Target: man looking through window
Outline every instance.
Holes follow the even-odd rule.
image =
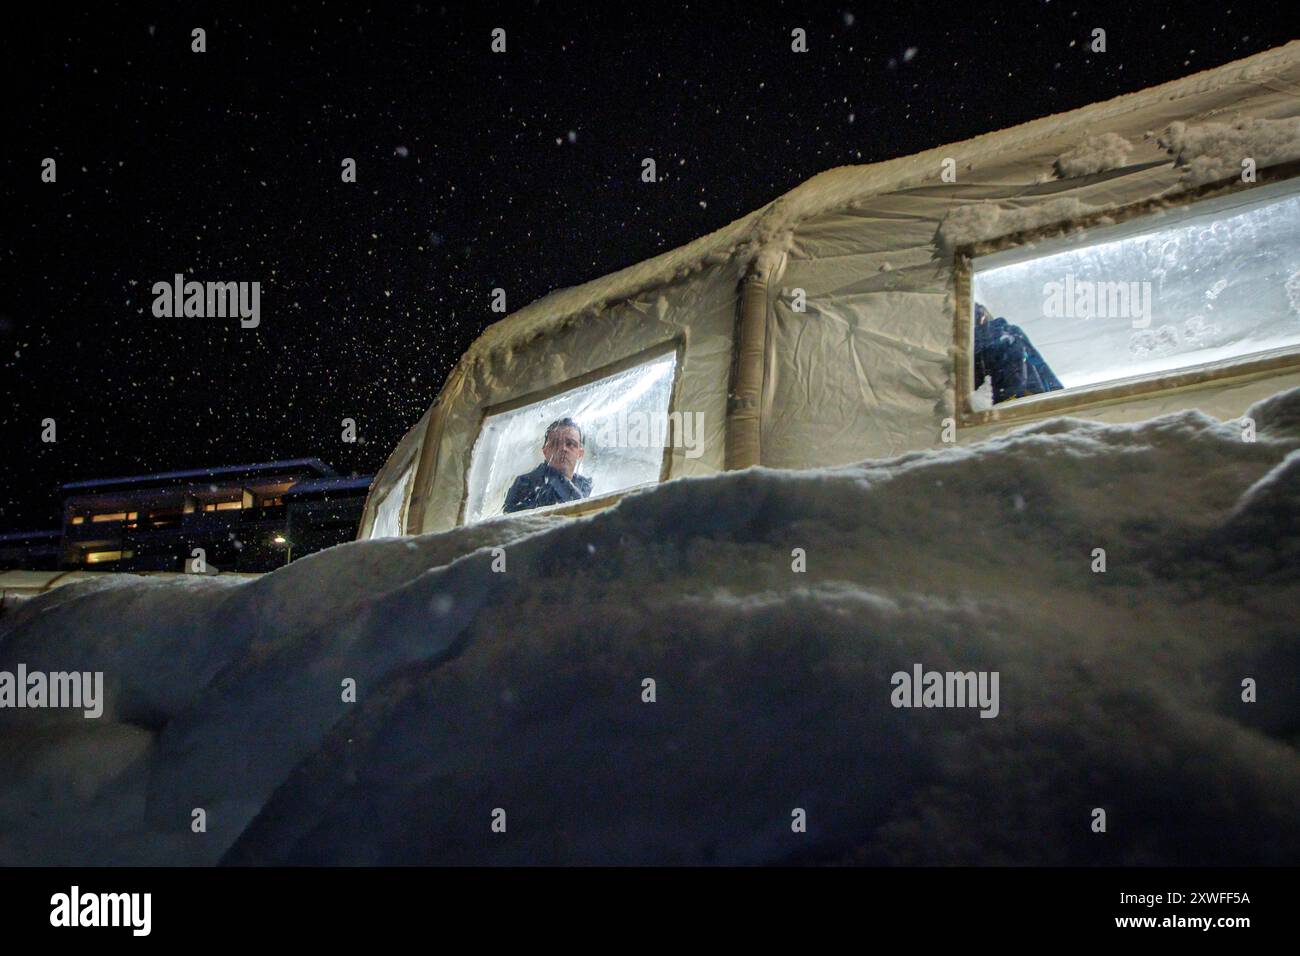
[[[590,496],[592,479],[575,472],[585,453],[582,430],[571,418],[565,417],[552,422],[546,430],[542,450],[543,462],[530,472],[517,476],[507,494],[503,511],[509,513],[573,501]]]

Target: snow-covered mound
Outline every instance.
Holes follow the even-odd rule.
[[[246,584],[203,578],[168,583],[120,576],[59,589],[0,620],[0,670],[103,670],[107,686],[103,718],[68,711],[0,710],[0,863],[761,863],[1283,864],[1300,860],[1300,389],[1251,408],[1257,434],[1190,412],[1124,427],[1059,418],[980,444],[813,472],[750,471],[668,483],[583,520],[515,517],[435,536],[343,545]],[[891,675],[923,669],[999,673],[998,716],[984,720],[976,709],[895,708]],[[207,832],[191,832],[194,809],[206,811]],[[341,700],[346,677],[357,681],[357,702]],[[1245,680],[1255,681],[1257,701],[1242,700]]]

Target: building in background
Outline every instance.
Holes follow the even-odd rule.
[[[293,559],[355,538],[371,476],[343,477],[317,458],[300,459],[64,483],[62,530],[0,535],[0,567],[39,570],[185,571],[190,570],[258,572],[273,570]]]
[[[355,539],[373,474],[359,477],[334,476],[309,479],[298,482],[283,495],[286,512],[285,534],[294,558]]]
[[[0,534],[0,569],[11,568],[27,570],[54,570],[60,567],[63,549],[62,532],[58,529],[45,531],[23,532]]]

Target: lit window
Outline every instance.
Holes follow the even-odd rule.
[[[528,404],[487,415],[472,454],[464,519],[469,523],[504,513],[508,497],[514,496],[512,511],[535,507],[515,482],[540,490],[533,498],[543,504],[601,496],[660,481],[667,444],[683,444],[683,425],[688,427],[685,444],[699,440],[696,418],[669,411],[677,357],[674,351]],[[583,447],[572,478],[560,481],[544,473],[543,446],[548,425],[564,417],[574,420],[582,431]],[[559,486],[558,492],[546,490],[551,483]]]
[[[91,518],[92,523],[113,522],[120,522],[127,519],[127,513],[105,513],[93,515]]]
[[[218,502],[215,510],[243,510],[243,503],[240,501]]]
[[[76,525],[83,524],[85,520],[84,516],[76,516],[71,519],[71,524]]]
[[[977,410],[1014,399],[1105,384],[1155,379],[1186,369],[1284,355],[1300,348],[1300,180],[1247,190],[1052,240],[978,257],[972,261],[972,408]]]
[[[87,552],[85,558],[87,564],[95,564],[115,562],[133,557],[133,551],[127,550],[111,550],[103,551]]]
[[[370,533],[370,538],[380,538],[404,536],[404,526],[407,497],[417,463],[412,462],[395,485],[376,503],[375,516]]]

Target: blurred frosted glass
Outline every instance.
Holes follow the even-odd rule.
[[[620,418],[640,414],[662,420],[668,413],[677,355],[671,353],[530,405],[488,416],[473,450],[468,487],[466,522],[472,522],[502,514],[506,494],[516,477],[537,467],[543,461],[542,450],[546,426],[564,416],[576,420],[584,432],[585,455],[576,473],[592,478],[592,498],[660,480],[663,458],[663,444],[633,448],[617,441],[602,443],[601,438],[618,438]]]
[[[1010,250],[973,260],[973,298],[998,316],[1020,326],[1067,389],[1136,376],[1148,375],[1300,344],[1300,188],[1294,180],[1163,212],[1069,238]],[[1133,314],[1114,317],[1067,318],[1046,315],[1047,283],[1063,283],[1068,273],[1077,283],[1149,282],[1151,307],[1148,326],[1138,327],[1147,317]]]
[[[369,538],[395,537],[404,535],[404,516],[407,493],[415,471],[415,462],[412,463],[398,481],[376,505],[374,521]]]

